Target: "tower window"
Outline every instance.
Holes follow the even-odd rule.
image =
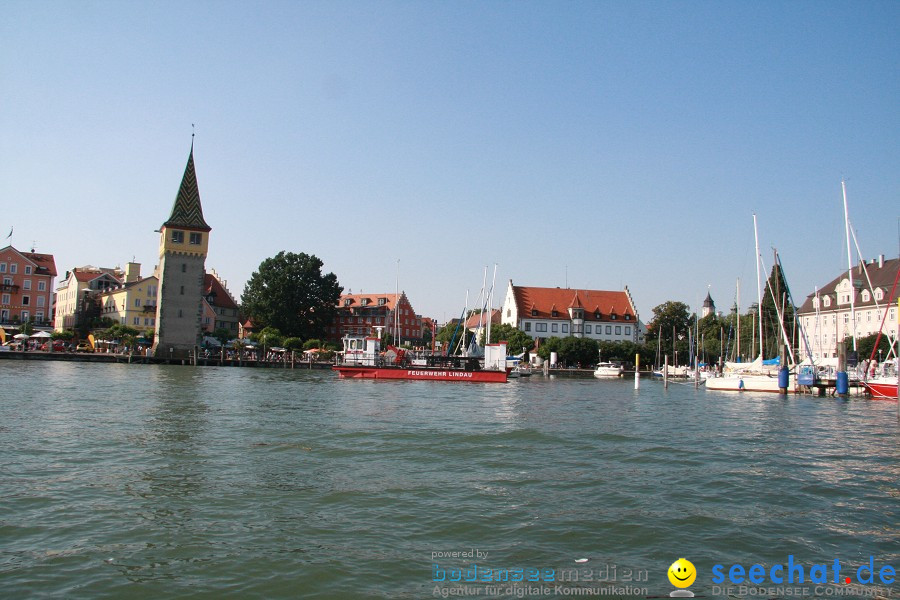
[[[189,236],[189,243],[193,245],[200,245],[202,242],[202,233],[191,232]]]
[[[184,286],[180,286],[180,295],[184,295]]]
[[[173,243],[184,244],[184,231],[173,230],[171,239]]]
[[[186,271],[186,263],[182,263],[182,272],[185,273]]]

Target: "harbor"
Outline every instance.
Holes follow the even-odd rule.
[[[853,571],[873,554],[880,563],[900,563],[896,404],[872,401],[711,393],[684,385],[645,385],[635,392],[632,381],[530,377],[504,385],[452,385],[423,381],[387,382],[340,380],[332,372],[282,369],[197,369],[178,366],[9,361],[0,370],[0,453],[4,543],[0,561],[5,596],[168,597],[297,597],[414,599],[433,597],[435,561],[447,569],[471,566],[465,557],[432,560],[432,551],[475,547],[490,554],[485,566],[610,569],[622,587],[623,570],[648,571],[645,596],[667,595],[665,568],[677,555],[689,558],[702,573],[692,591],[707,597],[725,597],[709,583],[712,565],[750,560],[772,562],[789,554],[808,561],[838,558]]]

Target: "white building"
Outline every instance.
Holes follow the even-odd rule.
[[[56,288],[55,305],[54,330],[60,331],[71,329],[77,325],[77,317],[78,313],[85,311],[85,303],[94,302],[97,294],[122,285],[126,273],[119,268],[100,268],[89,265],[75,268],[71,272],[67,272]]]
[[[570,336],[590,338],[600,341],[628,341],[638,343],[643,342],[643,328],[639,321],[635,306],[627,287],[622,291],[613,291],[515,286],[510,279],[502,308],[501,322],[515,326],[533,338],[566,337]]]
[[[853,283],[851,287],[849,274],[845,272],[809,296],[797,312],[800,324],[805,332],[814,359],[837,357],[839,344],[847,337],[863,338],[879,331],[884,320],[883,332],[892,340],[896,340],[898,312],[896,295],[889,297],[900,266],[900,259],[885,260],[883,255],[869,263],[861,262],[853,271]],[[806,350],[801,340],[800,354],[805,357]],[[855,323],[851,316],[851,312],[855,314]]]

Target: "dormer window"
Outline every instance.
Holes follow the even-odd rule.
[[[531,316],[536,317],[538,315],[538,311],[536,309],[532,309],[531,314]]]
[[[384,297],[378,299],[378,304],[379,306],[383,306],[386,305],[386,298],[382,298]]]
[[[875,299],[878,301],[882,301],[884,296],[883,291],[880,287],[875,290]]]
[[[598,320],[601,318],[601,313],[598,311],[594,313],[594,317],[597,321]]]
[[[869,302],[871,299],[870,294],[868,290],[864,290],[862,293],[862,301],[865,302]]]
[[[360,302],[361,306],[367,306],[369,302],[370,301],[366,298],[362,298]]]
[[[553,310],[551,313],[551,316],[554,318],[558,317],[558,312],[557,310]]]
[[[353,300],[348,298],[344,300],[344,306],[346,307],[351,305],[352,301]]]
[[[625,317],[624,317],[626,321],[630,321],[631,319],[631,315],[627,314],[626,313]]]
[[[615,314],[611,314],[610,317],[611,320],[615,320],[617,319],[617,315]]]
[[[831,301],[830,297],[828,296],[827,295],[824,299],[824,306],[826,307],[830,307]]]

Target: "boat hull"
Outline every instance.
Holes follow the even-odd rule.
[[[738,376],[710,377],[705,380],[705,385],[708,390],[721,391],[777,393],[780,392],[778,377],[771,377],[763,375],[748,375],[742,377]],[[789,379],[787,389],[792,389],[790,380]]]
[[[420,367],[416,368],[398,367],[344,366],[334,366],[332,370],[337,371],[339,378],[364,379],[399,380],[416,380],[456,382],[497,383],[506,383],[508,375],[506,371],[492,371],[488,370],[472,371]]]
[[[869,392],[873,399],[898,399],[898,385],[895,383],[891,383],[863,382],[863,384]]]

